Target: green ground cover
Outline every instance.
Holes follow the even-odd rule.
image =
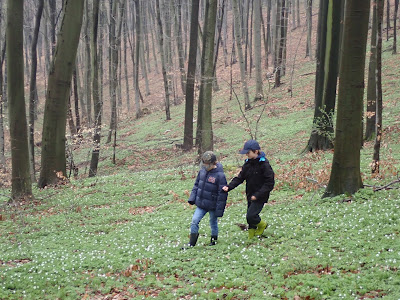
[[[288,96],[286,87],[269,92],[267,108],[258,125],[258,138],[276,173],[276,188],[262,214],[269,224],[264,237],[247,242],[247,233],[238,227],[236,223],[245,223],[246,203],[244,197],[244,186],[230,192],[224,217],[220,219],[219,244],[209,247],[210,231],[207,218],[202,221],[198,246],[182,252],[181,247],[188,242],[189,226],[194,209],[186,203],[198,169],[195,152],[182,153],[174,144],[181,142],[184,105],[173,107],[171,121],[165,122],[163,112],[155,112],[136,121],[124,120],[119,125],[121,129],[117,151],[117,165],[111,164],[112,146],[103,145],[98,177],[70,179],[63,185],[34,191],[34,201],[8,206],[6,197],[0,196],[0,299],[142,299],[148,297],[163,299],[364,299],[371,298],[400,299],[400,191],[396,189],[374,192],[369,186],[351,197],[320,198],[324,190],[307,178],[315,179],[320,185],[328,183],[332,152],[302,154],[313,122],[312,93],[307,94],[300,88],[312,85],[313,76],[299,76],[293,89],[294,98]],[[384,69],[384,79],[391,83],[385,86],[384,136],[381,153],[381,177],[375,178],[369,174],[374,143],[367,142],[360,153],[364,184],[382,187],[398,178],[400,145],[399,62],[386,51],[383,56],[392,67]],[[215,150],[225,167],[228,180],[234,176],[243,159],[237,152],[249,134],[236,100],[217,93],[215,99],[214,127],[216,139]],[[75,162],[87,162],[90,150],[77,148],[74,152]],[[260,106],[246,113],[253,131],[261,110]],[[313,69],[312,63],[302,66],[304,73]],[[9,190],[1,189],[0,194],[9,195]]]

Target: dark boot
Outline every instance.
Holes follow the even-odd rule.
[[[213,246],[216,245],[218,237],[216,236],[211,236],[211,240],[209,246]]]
[[[190,237],[189,243],[184,245],[181,249],[181,250],[185,250],[195,246],[197,242],[197,240],[199,236],[199,234],[197,233],[192,233],[191,232]]]
[[[199,233],[191,233],[190,236],[189,246],[192,247],[194,247],[196,245],[199,235]]]

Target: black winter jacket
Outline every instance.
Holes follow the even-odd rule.
[[[251,197],[254,195],[258,201],[268,202],[269,194],[273,190],[275,182],[274,179],[274,174],[273,170],[265,156],[265,152],[261,152],[261,153],[257,158],[253,159],[247,159],[242,167],[242,169],[238,175],[232,179],[228,186],[229,191],[233,189],[242,183],[246,179],[246,192],[247,200],[251,202]]]
[[[209,171],[203,168],[199,172],[196,179],[195,183],[188,201],[190,204],[194,204],[198,207],[208,211],[216,211],[216,216],[221,217],[223,216],[228,194],[222,190],[222,187],[226,185],[227,183],[222,164],[217,163],[217,167]]]

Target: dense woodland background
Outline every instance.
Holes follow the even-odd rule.
[[[182,136],[170,142],[179,151],[196,149],[200,153],[205,150],[212,150],[218,141],[212,134],[213,95],[238,100],[244,120],[248,110],[259,107],[268,107],[268,98],[278,90],[285,90],[295,106],[309,105],[296,99],[294,84],[300,76],[315,76],[315,86],[305,86],[301,90],[314,90],[314,120],[309,141],[305,143],[305,151],[329,150],[333,148],[335,120],[334,116],[339,72],[351,80],[343,80],[343,99],[351,97],[353,73],[358,74],[358,106],[363,103],[363,82],[368,80],[368,112],[345,109],[350,114],[343,119],[357,115],[356,126],[342,123],[347,132],[356,127],[358,132],[344,138],[352,140],[363,131],[360,113],[365,115],[365,139],[376,139],[375,172],[379,172],[379,151],[381,112],[381,85],[379,71],[381,67],[382,39],[391,40],[393,56],[396,54],[398,1],[356,1],[268,0],[242,1],[238,0],[188,1],[139,0],[87,1],[66,2],[49,0],[1,1],[1,68],[0,161],[3,187],[9,187],[11,179],[13,197],[29,194],[31,182],[37,181],[40,188],[55,183],[69,174],[88,176],[96,176],[102,147],[114,147],[113,163],[118,156],[118,124],[123,120],[136,120],[155,111],[163,110],[168,121],[175,106],[185,104],[185,114],[176,117],[183,120]],[[91,152],[90,158],[83,162],[73,161],[74,150],[83,148]],[[316,61],[316,72],[298,73],[298,67],[309,61]],[[336,190],[333,194],[357,191],[362,185],[358,170],[350,190]],[[15,110],[9,104],[13,96],[25,102],[26,110],[20,105]],[[362,59],[355,61],[350,54],[362,44]],[[360,11],[359,18],[345,23],[346,13],[353,18],[352,9]],[[247,125],[248,138],[257,138],[257,129]],[[369,27],[371,52],[366,54],[367,32]],[[369,58],[369,68],[364,79],[363,73],[365,57]],[[26,111],[28,137],[24,136],[24,111]],[[357,165],[358,150],[347,149],[356,156],[351,159]],[[348,66],[339,71],[343,57],[347,58]],[[19,158],[10,159],[12,149],[19,151]],[[81,174],[84,165],[88,174]],[[10,141],[20,142],[13,147]]]

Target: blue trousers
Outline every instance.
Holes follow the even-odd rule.
[[[199,232],[199,224],[202,219],[206,214],[208,212],[210,217],[209,219],[211,230],[211,236],[218,236],[218,219],[215,215],[215,211],[211,211],[207,211],[201,208],[197,207],[193,215],[191,225],[191,233],[195,234]]]

